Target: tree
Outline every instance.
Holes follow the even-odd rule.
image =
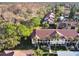
[[[79,8],[77,8],[77,12],[79,12]]]
[[[49,28],[49,26],[48,22],[43,22],[42,26],[45,28]]]
[[[56,22],[58,18],[64,11],[64,6],[62,5],[56,5],[55,8],[55,20]]]
[[[34,17],[31,19],[31,23],[32,22],[34,27],[36,27],[40,26],[40,21],[42,20],[38,17]]]
[[[43,56],[43,50],[39,49],[38,49],[33,52],[35,52],[34,55],[37,56]]]
[[[32,29],[28,28],[24,25],[20,24],[18,25],[11,23],[1,23],[0,26],[0,50],[4,49],[8,49],[13,48],[19,44],[20,44],[20,41],[22,37],[26,37],[27,38],[30,34],[32,31]]]
[[[1,29],[3,30],[0,32],[0,50],[4,49],[8,48],[7,49],[15,47],[16,45],[20,43],[20,41],[19,43],[20,38],[17,34],[15,25],[7,23],[3,24],[0,24],[1,25],[0,28]]]
[[[71,7],[69,17],[71,19],[73,19],[76,11],[75,5]]]
[[[37,13],[38,17],[42,18],[49,12],[53,9],[51,5],[49,4],[45,5],[47,6],[41,7],[41,8],[37,10]]]
[[[45,8],[40,8],[40,9],[36,11],[38,12],[36,12],[38,16],[38,17],[43,18],[46,13],[46,12]]]
[[[33,26],[33,22],[32,24],[31,20],[26,20],[28,21],[20,21],[20,23],[24,25],[28,28],[32,28]]]
[[[32,14],[33,13],[31,9],[27,9],[26,11],[28,14]]]
[[[32,31],[32,29],[27,27],[24,25],[21,24],[17,26],[17,31],[20,36],[23,36],[28,37]]]
[[[53,11],[53,8],[49,3],[46,7],[46,11],[47,13],[51,11],[52,9]]]

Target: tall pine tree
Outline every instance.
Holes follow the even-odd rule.
[[[76,11],[76,9],[75,5],[73,5],[70,10],[69,18],[72,19],[73,19]]]

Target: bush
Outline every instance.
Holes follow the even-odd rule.
[[[34,17],[31,19],[31,23],[32,22],[34,27],[36,27],[40,26],[40,21],[42,20],[38,17]]]
[[[34,55],[37,56],[43,56],[43,50],[39,49],[38,49],[33,52],[35,52]]]

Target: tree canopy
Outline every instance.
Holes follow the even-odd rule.
[[[56,5],[55,8],[55,20],[57,20],[60,15],[64,12],[64,6],[60,5]]]
[[[34,27],[36,27],[40,26],[40,21],[42,20],[38,17],[34,17],[31,19],[31,23],[32,22]]]
[[[16,45],[20,43],[19,40],[20,38],[17,34],[15,25],[7,23],[3,24],[1,24],[0,29],[2,29],[3,32],[0,32],[0,50],[8,48],[12,48],[16,46]]]
[[[69,17],[71,19],[73,19],[76,11],[75,5],[71,7]]]
[[[17,31],[19,35],[24,36],[29,36],[31,32],[31,28],[29,28],[24,25],[21,24],[17,26]]]
[[[43,50],[42,49],[39,49],[35,50],[35,51],[34,55],[37,56],[43,56]]]
[[[25,37],[29,36],[32,31],[31,29],[26,27],[26,26],[21,24],[17,25],[12,23],[1,23],[0,26],[0,50],[5,49],[13,48],[19,44],[20,44],[21,37],[25,36],[23,37]]]

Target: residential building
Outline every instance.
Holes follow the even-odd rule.
[[[76,29],[76,28],[78,24],[78,22],[74,21],[62,21],[57,23],[58,25],[58,29],[64,29],[62,28],[67,29]]]
[[[31,36],[32,44],[34,44],[34,45],[39,43],[42,44],[40,43],[45,44],[52,44],[50,45],[55,44],[65,44],[66,39],[67,40],[71,40],[70,41],[74,40],[74,39],[78,34],[75,30],[71,29],[37,29],[35,30],[34,30]]]
[[[50,12],[44,17],[43,22],[48,22],[49,24],[53,24],[54,22],[55,14],[52,12]]]

